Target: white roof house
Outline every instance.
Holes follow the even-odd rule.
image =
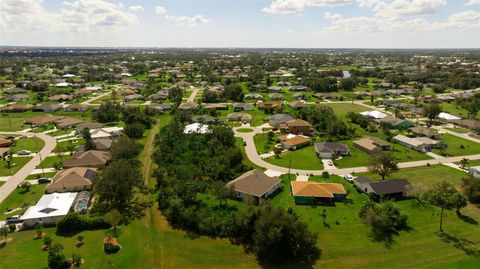
[[[77,196],[77,193],[67,192],[65,193],[55,193],[43,195],[40,199],[35,206],[32,206],[27,209],[27,211],[19,218],[24,221],[24,225],[29,226],[35,226],[38,224],[50,224],[55,222],[60,217],[67,215],[75,200]]]
[[[191,123],[193,124],[186,125],[184,129],[184,133],[186,134],[193,133],[197,133],[204,134],[210,132],[209,127],[209,126],[204,124],[198,123]]]
[[[381,119],[387,116],[387,115],[379,111],[375,111],[376,110],[372,111],[367,111],[359,113],[363,116],[368,117],[370,117],[376,119]]]
[[[121,135],[123,131],[123,127],[104,127],[106,128],[101,128],[90,130],[91,137],[92,139],[107,138],[115,137]]]
[[[129,73],[121,73],[120,76],[123,77],[130,77],[133,75]]]
[[[439,112],[438,118],[446,120],[457,120],[462,118],[443,112],[441,112],[440,114]]]
[[[407,147],[417,150],[426,150],[430,149],[438,143],[438,142],[429,138],[425,137],[418,137],[412,138],[402,135],[396,135],[393,139],[399,143]]]
[[[72,74],[66,74],[61,77],[63,78],[72,78],[77,76],[73,74]]]
[[[71,83],[63,82],[55,84],[55,87],[67,87],[72,85]]]

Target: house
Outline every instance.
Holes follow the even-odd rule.
[[[71,159],[64,161],[63,166],[64,168],[79,167],[91,167],[102,168],[107,165],[111,158],[111,154],[108,152],[96,150],[91,150],[87,151],[81,152],[76,152],[73,154]]]
[[[312,140],[308,137],[300,135],[288,134],[286,135],[282,135],[278,137],[283,148],[289,150],[296,150],[296,149],[310,145],[311,141]]]
[[[360,112],[361,115],[366,118],[373,119],[381,119],[387,116],[387,115],[379,111],[366,111],[364,112]]]
[[[202,105],[204,106],[204,108],[208,110],[228,110],[228,104],[224,103],[206,103]]]
[[[10,147],[13,143],[13,141],[2,136],[0,136],[0,148],[6,148]]]
[[[63,118],[58,120],[54,123],[56,124],[58,128],[62,129],[66,129],[71,128],[77,125],[86,122],[82,120],[75,118],[65,117]]]
[[[469,175],[470,175],[476,178],[480,178],[480,166],[474,166],[470,167],[468,171]]]
[[[193,124],[186,125],[184,128],[184,134],[190,134],[194,133],[203,134],[210,132],[212,130],[210,130],[208,125],[199,123],[191,123]]]
[[[76,124],[75,131],[76,135],[82,134],[80,133],[85,129],[90,129],[90,130],[102,128],[103,126],[103,124],[95,122],[94,123],[90,122],[83,122],[85,123],[81,123],[77,125]]]
[[[158,100],[164,100],[168,99],[168,91],[159,91],[158,93],[152,94],[147,97],[147,100],[153,101]]]
[[[378,197],[383,197],[398,198],[403,197],[407,195],[407,188],[410,184],[408,180],[404,179],[390,180],[378,181],[374,181],[364,176],[360,176],[360,177],[353,179],[353,183],[356,188],[360,191],[365,193],[374,195]]]
[[[71,104],[64,108],[64,111],[70,112],[79,111],[84,111],[88,109],[88,105],[82,104]]]
[[[305,101],[301,100],[296,100],[294,101],[293,101],[287,104],[292,108],[295,109],[301,109],[306,108],[306,106]]]
[[[269,117],[268,120],[269,125],[270,125],[275,128],[278,128],[280,125],[285,124],[289,121],[294,119],[295,118],[288,114],[276,114],[274,115]]]
[[[380,119],[374,120],[379,123],[384,123],[392,125],[394,128],[399,129],[407,129],[412,127],[415,126],[412,122],[401,119],[391,116],[387,116]]]
[[[257,169],[246,172],[235,179],[226,184],[226,188],[232,188],[234,192],[234,197],[238,199],[244,199],[247,197],[253,197],[256,201],[258,203],[270,197],[278,191],[281,187],[281,179],[277,177],[270,177],[261,171]]]
[[[60,94],[58,95],[54,95],[50,97],[49,96],[49,101],[54,102],[58,102],[71,100],[74,98],[70,95],[64,94]]]
[[[181,103],[178,107],[179,110],[194,110],[198,109],[199,105],[196,103],[191,102],[187,102],[185,103]]]
[[[320,143],[316,143],[314,144],[315,152],[316,152],[318,157],[322,159],[332,159],[335,155],[335,157],[344,156],[350,155],[350,151],[347,145],[341,143],[333,142],[324,142]]]
[[[134,93],[136,94],[131,94],[124,97],[125,102],[126,101],[130,101],[139,100],[143,98],[143,96],[139,94]]]
[[[92,141],[95,150],[108,151],[109,151],[113,143],[113,139],[109,138],[100,138],[92,140]],[[85,145],[80,145],[75,149],[78,151],[85,151]]]
[[[403,146],[419,151],[428,151],[432,149],[438,142],[429,138],[425,137],[420,137],[412,138],[404,136],[399,134],[400,135],[396,135],[393,139]]]
[[[416,126],[409,129],[412,133],[418,136],[422,136],[427,137],[432,139],[436,139],[440,137],[440,135],[436,130],[429,128],[421,126]]]
[[[278,92],[282,91],[282,87],[278,86],[271,86],[266,89],[270,92]]]
[[[234,103],[233,106],[233,110],[236,111],[252,111],[254,108],[253,104],[249,103]]]
[[[316,204],[324,202],[328,202],[329,203],[343,199],[346,197],[347,193],[343,185],[339,183],[321,183],[309,181],[291,181],[291,191],[294,198],[296,204]]]
[[[91,138],[95,140],[95,139],[110,138],[115,138],[119,136],[123,133],[123,127],[103,127],[105,128],[92,129],[90,130]]]
[[[292,95],[294,99],[299,100],[306,100],[307,98],[305,94],[303,93],[295,93]]]
[[[76,192],[90,190],[92,189],[92,181],[96,178],[97,168],[75,167],[72,168],[66,169],[61,170],[53,177],[51,182],[47,186],[45,190],[46,193],[51,193]]]
[[[27,210],[20,218],[23,222],[23,225],[27,227],[35,227],[38,225],[49,225],[53,224],[62,217],[66,215],[70,210],[76,199],[78,193],[72,192],[67,192],[65,193],[55,193],[43,195],[40,199],[35,206],[30,206]]]
[[[230,121],[239,121],[245,123],[250,123],[252,119],[252,116],[249,114],[241,112],[235,112],[228,115],[227,118]]]
[[[25,94],[14,94],[16,95],[11,96],[8,100],[12,102],[18,102],[27,101],[29,98],[29,96]]]
[[[212,116],[208,115],[204,114],[206,115],[194,115],[190,117],[191,121],[194,122],[204,123],[211,124],[216,122],[217,120],[218,119]]]
[[[29,124],[33,127],[37,127],[42,126],[47,124],[51,124],[56,122],[66,117],[64,116],[58,116],[46,115],[44,116],[36,116],[25,120],[25,123]]]
[[[272,100],[284,100],[285,98],[283,94],[279,93],[271,93],[273,94],[269,94],[269,98]]]
[[[60,105],[56,104],[52,104],[44,103],[45,104],[38,105],[31,110],[35,111],[52,112],[58,111],[59,110],[62,108]]]
[[[259,101],[263,100],[263,96],[261,94],[255,93],[248,93],[250,94],[246,94],[244,98],[247,100],[255,100]]]
[[[354,141],[353,142],[354,146],[370,154],[372,154],[380,151],[389,150],[391,144],[388,142],[377,137],[367,137],[369,138],[364,138]]]
[[[9,89],[5,89],[3,92],[7,94],[26,94],[28,91],[24,89],[20,88],[7,88]]]
[[[262,110],[266,108],[273,108],[271,109],[281,108],[283,106],[281,102],[258,102],[257,105],[258,109]]]
[[[62,88],[68,87],[73,85],[71,83],[63,82],[62,82],[60,83],[55,84],[55,87]]]
[[[31,110],[33,107],[33,105],[27,104],[11,104],[13,105],[8,105],[3,107],[2,106],[0,110],[4,111],[15,112],[25,112]]]
[[[297,134],[310,135],[312,132],[312,128],[310,124],[306,121],[299,119],[294,119],[286,122],[284,125],[280,126],[281,130],[287,133]]]
[[[444,112],[442,112],[437,116],[439,119],[448,120],[446,121],[455,120],[460,120],[461,118]]]
[[[302,85],[293,85],[289,87],[289,90],[293,92],[301,92],[307,91],[311,90],[307,87]]]
[[[170,104],[150,104],[149,107],[150,108],[161,112],[170,111],[172,107],[172,105]]]
[[[453,120],[449,120],[449,122],[457,126],[458,126],[472,130],[476,130],[480,128],[480,122],[479,120],[471,119],[455,119]]]

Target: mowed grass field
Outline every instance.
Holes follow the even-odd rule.
[[[291,160],[290,167],[295,169],[322,170],[324,167],[322,161],[316,155],[315,150],[313,146],[309,146],[293,151],[289,151],[283,152],[277,157],[275,156],[265,159],[265,161],[270,163],[276,165],[284,167],[289,167],[289,163]]]
[[[480,154],[480,144],[472,141],[468,140],[449,134],[442,134],[441,140],[445,141],[448,145],[444,153],[450,156],[460,156],[467,155]],[[441,153],[438,149],[434,149],[433,152],[439,154]]]

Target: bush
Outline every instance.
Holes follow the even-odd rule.
[[[120,249],[120,246],[115,244],[109,243],[104,243],[104,252],[107,254],[113,254],[117,253]]]
[[[76,213],[68,213],[63,219],[58,222],[56,232],[61,235],[70,234],[86,230],[106,229],[111,227],[111,225],[103,219],[98,217],[94,217],[82,216]]]
[[[8,224],[9,232],[14,232],[16,229],[16,225],[14,224],[10,224],[9,226]]]

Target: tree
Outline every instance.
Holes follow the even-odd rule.
[[[226,187],[224,183],[219,181],[214,183],[213,188],[214,195],[216,196],[219,201],[219,206],[222,206],[220,207],[227,205],[227,203],[228,199],[232,197],[234,192],[233,187],[234,186]]]
[[[4,243],[6,244],[7,242],[9,230],[8,226],[4,225],[6,226],[1,227],[0,230],[0,235],[3,236],[4,236]]]
[[[107,215],[107,219],[108,221],[112,226],[113,227],[113,231],[116,231],[117,227],[122,219],[123,217],[120,212],[116,209],[112,209]]]
[[[475,178],[473,177],[469,177],[471,178],[463,179],[462,185],[463,189],[463,192],[467,198],[471,203],[478,204],[480,203],[480,179]]]
[[[70,156],[73,155],[74,150],[75,152],[76,147],[72,142],[70,139],[69,142],[67,146],[67,150],[70,151]]]
[[[466,198],[460,193],[458,192],[452,184],[444,181],[438,183],[429,191],[424,195],[424,199],[431,204],[440,208],[441,209],[440,218],[440,224],[439,228],[443,233],[443,214],[445,209],[449,210],[455,208],[458,212],[461,208],[466,206],[467,204]]]
[[[43,240],[43,244],[48,248],[51,247],[51,246],[53,242],[52,238],[48,236],[45,236]]]
[[[119,110],[116,105],[110,102],[103,102],[93,114],[93,118],[102,123],[114,122],[118,120],[118,116]]]
[[[377,153],[370,156],[369,162],[369,166],[368,168],[370,172],[378,173],[382,178],[382,180],[385,180],[385,177],[394,172],[399,170],[398,165],[398,161],[396,157],[390,152],[382,151],[384,152]]]
[[[64,246],[61,244],[55,244],[49,249],[48,256],[48,267],[51,269],[65,269],[70,268],[70,264],[66,258],[63,252]]]
[[[430,125],[434,123],[433,122],[438,116],[442,111],[442,110],[441,106],[437,103],[432,103],[428,104],[425,104],[423,108],[423,114],[429,119],[430,123]]]
[[[26,192],[30,191],[31,187],[31,183],[27,181],[23,181],[19,186],[22,190],[22,193],[26,193]]]
[[[71,262],[74,267],[80,267],[82,263],[82,257],[81,255],[77,253],[73,253],[72,255]]]
[[[122,136],[112,144],[111,148],[112,160],[120,160],[122,159],[131,161],[135,159],[142,149],[141,145],[126,136]]]
[[[463,158],[460,162],[460,168],[462,169],[466,169],[469,165],[469,160],[467,158]]]
[[[282,151],[282,149],[278,147],[274,147],[273,151],[276,157],[278,158]]]
[[[444,155],[445,153],[445,151],[448,147],[448,143],[446,141],[442,140],[441,140],[437,143],[436,148],[439,149],[441,154]]]
[[[96,149],[95,145],[92,138],[91,137],[90,129],[86,128],[84,128],[81,133],[82,136],[85,141],[84,148],[85,151],[94,150]]]
[[[132,124],[127,124],[125,127],[125,133],[129,138],[136,139],[143,137],[143,135],[145,131],[145,127],[140,123],[130,123]]]
[[[80,246],[84,244],[84,236],[81,234],[76,237],[77,241],[77,246]]]
[[[175,103],[179,103],[182,101],[183,95],[183,90],[179,87],[173,87],[171,88],[170,88],[168,93],[168,97],[171,101]]]

